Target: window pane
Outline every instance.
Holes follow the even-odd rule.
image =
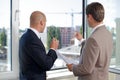
[[[69,0],[71,1],[63,0],[50,0],[52,1],[44,0],[36,0],[38,1],[32,0],[20,0],[20,31],[21,35],[23,33],[25,29],[29,27],[29,18],[31,13],[36,10],[40,10],[40,11],[44,12],[47,18],[47,23],[45,31],[40,35],[46,49],[47,51],[49,48],[50,42],[53,37],[57,37],[55,38],[59,39],[60,44],[59,49],[60,53],[64,54],[65,55],[70,58],[78,60],[78,56],[80,55],[80,46],[78,46],[77,40],[74,39],[74,32],[77,31],[81,32],[82,34],[82,0]],[[58,58],[55,63],[53,67],[54,69],[57,68],[62,68],[66,66],[66,65],[63,60]]]
[[[11,34],[10,31],[11,33],[10,28],[11,28],[10,25],[10,0],[0,0],[0,71],[4,71],[3,72],[7,71],[11,71]]]
[[[120,32],[119,34],[120,30],[120,14],[119,16],[120,12],[119,5],[120,1],[116,0],[108,0],[110,1],[106,0],[88,0],[88,3],[96,1],[95,2],[97,1],[100,2],[104,5],[105,11],[105,17],[104,22],[106,25],[108,30],[112,33],[114,42],[113,44],[114,44],[113,52],[111,60],[110,67],[113,68],[120,69]],[[88,29],[88,33],[87,33],[89,37],[89,35],[90,29]]]

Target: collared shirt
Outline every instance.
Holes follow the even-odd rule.
[[[33,28],[30,28],[37,36],[40,40],[40,33],[35,29]]]
[[[91,34],[98,28],[106,24],[101,23],[103,24],[100,24],[94,27],[91,33]]]
[[[101,23],[103,24],[100,24],[93,28],[93,31],[92,29],[91,34],[98,28],[106,24]],[[86,40],[83,38],[80,40],[80,44],[79,44],[80,46],[82,42]],[[80,58],[79,62],[81,65],[82,61],[82,56],[80,56],[79,60]],[[83,54],[82,53],[82,55],[83,55]],[[72,70],[73,70],[73,69],[72,68]]]
[[[32,28],[30,28],[37,36],[40,40],[40,34],[36,29]],[[55,51],[55,49],[53,48],[49,48],[51,49]]]
[[[104,25],[106,24],[104,24],[103,23],[98,25],[92,29],[91,34],[98,28]],[[86,40],[83,38],[82,38],[79,43],[80,46],[82,42]]]

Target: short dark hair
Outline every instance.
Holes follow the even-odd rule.
[[[97,2],[94,2],[90,4],[86,7],[86,15],[87,15],[91,14],[94,19],[98,22],[99,22],[103,21],[104,17],[104,9],[103,5]]]

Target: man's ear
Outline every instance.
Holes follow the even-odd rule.
[[[42,20],[40,20],[40,25],[43,25],[44,24]]]
[[[94,21],[94,19],[92,15],[90,13],[88,16],[90,21]]]
[[[91,19],[93,19],[92,15],[90,14],[87,16]]]

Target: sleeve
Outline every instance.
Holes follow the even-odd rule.
[[[40,66],[40,68],[47,71],[48,70],[50,70],[54,63],[57,58],[56,52],[54,50],[50,49],[47,54],[46,51],[43,45],[38,44],[38,42],[33,42],[31,43],[30,43],[28,47],[29,51],[30,54],[29,54],[35,62],[36,63]]]
[[[82,64],[74,65],[73,66],[73,72],[75,76],[80,76],[84,75],[91,74],[95,66],[99,53],[99,47],[96,41],[94,41],[96,40],[92,38],[88,38],[88,40],[87,40],[82,53],[83,54],[82,57]]]
[[[82,38],[79,42],[79,45],[83,45],[81,44],[85,43],[85,39]]]

